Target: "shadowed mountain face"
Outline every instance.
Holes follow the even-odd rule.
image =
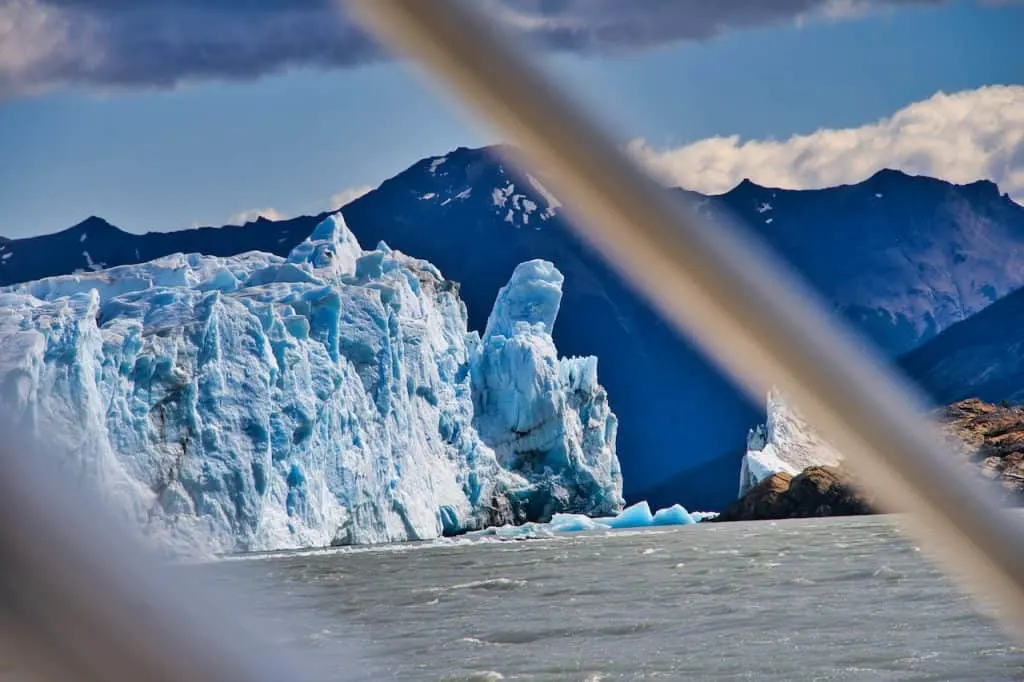
[[[999,193],[997,186],[985,180],[961,187],[938,180],[885,170],[858,184],[813,191],[793,191],[763,188],[746,181],[708,206],[713,209],[724,205],[762,237],[852,323],[890,355],[906,352],[1024,284],[1024,261],[1020,249],[1024,242],[1024,208]]]
[[[736,469],[721,481],[734,453],[743,449],[746,429],[761,419],[761,407],[746,400],[571,233],[559,204],[538,179],[516,174],[490,150],[459,149],[443,157],[423,160],[342,209],[349,226],[367,248],[384,239],[390,246],[435,263],[447,277],[460,282],[473,328],[482,329],[497,292],[518,263],[537,257],[553,261],[565,275],[564,297],[554,336],[562,355],[597,355],[611,405],[620,418],[619,447],[627,498],[648,497],[654,506],[682,502],[691,508],[719,509],[734,496]],[[766,240],[848,319],[892,358],[911,349],[1024,284],[1024,210],[986,182],[960,186],[885,170],[860,184],[815,191],[776,190],[745,182],[725,195],[710,197],[685,192],[715,221],[730,215]],[[0,243],[0,284],[87,269],[143,261],[178,251],[226,255],[257,249],[285,255],[312,231],[322,215],[277,222],[261,220],[242,227],[206,228],[171,233],[129,234],[94,218],[58,234]]]
[[[899,366],[940,405],[969,398],[978,398],[991,402],[1008,401],[1016,403],[1024,402],[1024,289],[1014,292],[964,321],[952,326],[920,347],[901,358]]]

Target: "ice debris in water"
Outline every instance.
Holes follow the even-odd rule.
[[[647,528],[662,526],[690,525],[715,518],[718,513],[702,512],[689,513],[681,504],[659,510],[652,514],[648,502],[642,501],[627,508],[615,516],[594,518],[578,514],[556,514],[549,523],[531,523],[520,526],[510,526],[492,527],[469,534],[476,537],[492,535],[507,538],[543,537],[559,533]]]
[[[747,440],[747,451],[741,462],[740,482],[738,496],[742,497],[760,482],[776,473],[798,474],[809,466],[820,465],[836,466],[843,457],[816,433],[794,407],[788,403],[778,390],[774,389],[768,393],[766,402],[767,422],[750,430]]]
[[[561,512],[607,516],[622,510],[620,469],[615,451],[616,419],[597,379],[595,358],[559,359],[550,336],[561,298],[562,275],[548,262],[521,264],[500,294],[483,338],[467,329],[467,315],[456,284],[445,280],[433,265],[381,246],[364,253],[338,213],[324,220],[286,259],[256,251],[229,258],[176,254],[147,263],[36,281],[0,289],[0,406],[25,429],[49,442],[81,479],[96,484],[164,546],[187,552],[230,552],[427,539],[498,524],[544,521]]]

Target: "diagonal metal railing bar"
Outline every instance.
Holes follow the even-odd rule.
[[[978,595],[990,598],[1004,622],[1024,635],[1024,527],[995,506],[982,483],[964,474],[923,416],[923,401],[826,315],[825,309],[764,249],[726,225],[707,226],[620,152],[598,125],[546,78],[487,15],[463,0],[348,0],[344,8],[396,50],[411,57],[458,94],[469,108],[510,136],[517,147],[516,160],[551,181],[562,201],[573,211],[576,230],[713,360],[758,399],[774,384],[793,397],[806,416],[872,485],[889,510],[911,511],[906,520],[923,544],[945,560]]]

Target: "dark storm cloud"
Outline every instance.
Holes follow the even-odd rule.
[[[184,82],[208,79],[251,79],[297,67],[346,68],[386,58],[380,49],[333,8],[329,0],[0,0],[0,97],[63,86],[108,87],[169,87]],[[735,28],[794,21],[797,17],[825,11],[907,3],[941,2],[937,0],[477,0],[493,8],[503,21],[540,49],[600,53],[635,49],[681,40],[703,40]]]

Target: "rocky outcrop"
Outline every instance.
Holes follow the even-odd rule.
[[[972,462],[981,475],[998,483],[1002,492],[1000,503],[1018,505],[1024,504],[1024,407],[992,404],[972,398],[937,409],[931,415],[946,438],[946,446]],[[869,480],[861,485],[846,468],[829,466],[810,466],[796,476],[782,470],[766,477],[723,511],[716,521],[768,520],[804,517],[846,516],[873,513],[874,501]]]
[[[840,466],[843,457],[809,425],[796,407],[788,402],[777,388],[767,394],[766,407],[767,422],[748,431],[746,454],[741,461],[740,481],[738,497],[742,497],[761,481],[776,473],[786,473],[795,476],[808,467],[817,466]]]
[[[839,467],[825,466],[811,466],[795,477],[785,472],[776,473],[763,480],[745,495],[727,507],[715,521],[774,520],[788,518],[862,515],[873,513],[874,500],[870,494],[863,492],[849,472]]]
[[[996,405],[972,398],[954,403],[936,411],[935,416],[940,424],[950,446],[970,459],[977,466],[984,477],[998,482],[1005,493],[1004,502],[1018,505],[1024,503],[1024,406]]]

